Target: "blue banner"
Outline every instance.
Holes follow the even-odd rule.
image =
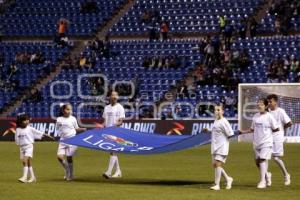
[[[164,153],[176,151],[191,148],[196,146],[203,145],[210,143],[211,138],[210,134],[186,135],[180,136],[169,136],[158,134],[150,134],[122,128],[116,127],[108,127],[110,128],[105,128],[89,130],[81,134],[75,136],[71,138],[66,139],[62,141],[64,143],[78,146],[98,150],[130,154],[139,154],[143,155]]]

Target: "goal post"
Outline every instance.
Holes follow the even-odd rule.
[[[279,107],[283,108],[287,113],[292,120],[293,125],[285,131],[285,142],[300,142],[300,83],[262,83],[260,84],[239,84],[238,89],[238,125],[240,130],[250,129],[251,124],[253,115],[258,111],[256,107],[257,101],[259,98],[266,97],[271,94],[275,94],[279,97],[278,100]],[[252,141],[252,134],[239,135],[239,141]]]

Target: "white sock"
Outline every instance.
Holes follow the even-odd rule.
[[[215,170],[215,183],[216,185],[220,185],[220,181],[222,172],[222,168],[220,167],[216,167]]]
[[[224,177],[226,180],[227,181],[229,177],[228,175],[223,168],[221,168],[221,172]]]
[[[266,180],[265,179],[267,171],[267,165],[266,161],[262,161],[264,162],[260,162],[260,179],[261,177],[260,182],[265,182]]]
[[[283,175],[286,177],[288,174],[288,172],[283,161],[284,160],[282,160],[278,157],[274,157],[274,160],[278,165],[282,171]]]
[[[116,159],[115,163],[116,169],[116,171],[120,171],[120,167],[118,157],[116,156],[115,155]]]
[[[28,175],[28,166],[24,166],[26,167],[23,167],[23,174],[22,178],[23,178],[27,179]]]
[[[35,177],[34,173],[33,168],[31,165],[28,169],[29,169],[29,174],[31,178],[32,179],[36,178]]]
[[[111,175],[113,169],[116,162],[116,156],[112,155],[110,156],[109,165],[106,173],[109,175]]]

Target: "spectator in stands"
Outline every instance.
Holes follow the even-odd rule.
[[[82,53],[79,59],[79,63],[78,63],[80,68],[88,67],[87,66],[87,59]]]
[[[219,22],[220,32],[223,33],[225,28],[227,19],[226,18],[224,15],[221,15],[219,18]]]
[[[141,19],[142,23],[149,23],[151,20],[152,15],[150,11],[146,10],[148,11],[146,11],[142,14]]]
[[[36,102],[40,102],[44,99],[43,98],[40,91],[37,89],[34,89],[30,90],[30,92],[28,96],[28,101],[38,103]]]
[[[277,16],[275,20],[275,24],[274,25],[276,33],[279,34],[281,33],[281,21],[279,17]]]
[[[299,16],[300,2],[299,0],[279,0],[277,1],[273,1],[269,10],[269,14],[274,16],[276,17],[275,24],[275,29],[276,33],[281,34],[287,35],[287,33],[290,28],[290,22],[293,17],[295,17]]]
[[[111,56],[110,47],[110,36],[108,35],[106,35],[103,45],[103,55],[105,58],[109,58]]]
[[[157,34],[155,26],[148,26],[149,41],[152,41],[157,39]]]
[[[291,55],[290,58],[290,69],[292,72],[296,72],[300,71],[300,69],[299,60],[293,55]]]
[[[74,66],[73,60],[69,54],[63,61],[63,65],[62,63],[63,67],[70,68]]]
[[[246,34],[247,26],[246,19],[244,18],[242,19],[241,19],[237,25],[237,30],[238,34],[241,39],[245,39],[246,38]]]
[[[160,36],[161,40],[166,40],[168,39],[169,27],[169,26],[166,20],[164,20],[161,22],[160,29],[160,34],[161,34]]]
[[[146,57],[143,62],[143,67],[147,68],[150,67],[151,63],[152,63],[152,59],[150,57]]]
[[[13,62],[10,66],[8,73],[9,74],[8,77],[9,80],[13,78],[13,76],[17,74],[18,70],[17,65],[14,63]]]
[[[207,65],[209,65],[212,59],[215,52],[214,48],[211,41],[209,40],[207,43],[206,47],[204,49],[205,57],[205,61],[203,62]]]
[[[67,46],[69,43],[68,38],[66,36],[67,28],[69,23],[70,22],[66,19],[63,18],[58,21],[58,26],[57,35],[56,35],[54,40],[58,45]]]
[[[254,17],[251,17],[249,24],[250,22],[250,37],[252,38],[256,36],[257,31],[257,27],[258,23],[256,21]]]
[[[67,20],[63,18],[59,20],[58,23],[58,35],[60,39],[63,37],[65,37],[67,29],[68,24],[69,24],[68,20]]]
[[[40,64],[44,63],[45,59],[43,55],[40,53],[34,53],[30,55],[30,60],[29,62],[33,64]]]
[[[80,12],[83,13],[95,13],[99,12],[99,9],[96,1],[92,0],[86,0],[82,2],[81,5]]]
[[[17,53],[15,57],[16,64],[17,63],[26,64],[30,62],[31,55],[29,53],[25,52],[20,52],[22,53]]]
[[[231,40],[232,36],[234,30],[232,25],[230,23],[226,23],[224,31],[224,37],[225,45],[226,49],[230,49],[231,44]]]

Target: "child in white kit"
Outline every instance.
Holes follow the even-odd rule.
[[[253,144],[255,156],[256,164],[260,171],[260,181],[257,186],[258,189],[266,188],[271,180],[271,178],[268,173],[268,162],[271,158],[273,145],[273,133],[279,131],[279,125],[275,119],[268,111],[268,100],[263,98],[258,100],[257,106],[258,106],[259,113],[256,113],[253,117],[252,124],[250,129],[245,131],[240,131],[241,134],[248,133],[253,133]]]
[[[211,145],[211,151],[213,163],[213,165],[215,173],[215,185],[210,188],[210,189],[215,190],[220,190],[220,185],[221,175],[223,175],[226,180],[227,186],[226,184],[226,189],[231,189],[233,178],[229,176],[228,175],[222,167],[223,163],[224,165],[229,152],[229,137],[233,136],[234,134],[232,129],[227,119],[223,117],[224,113],[223,107],[222,105],[218,105],[214,107],[215,111],[215,120],[212,127],[211,134],[212,132]]]
[[[60,111],[60,116],[57,118],[56,123],[56,132],[60,138],[60,140],[62,140],[75,136],[77,132],[85,131],[87,129],[85,128],[79,128],[77,121],[77,119],[73,116],[72,115],[72,106],[69,104],[65,104],[61,106]],[[57,156],[58,160],[64,168],[65,172],[64,180],[71,181],[73,178],[73,157],[77,149],[77,146],[66,144],[60,141],[57,152]]]
[[[274,133],[273,136],[273,149],[272,156],[275,162],[277,163],[281,170],[284,176],[284,183],[286,186],[290,185],[291,181],[290,174],[289,174],[282,158],[284,154],[284,144],[283,146],[284,140],[284,133],[287,128],[293,125],[290,117],[287,114],[285,110],[279,107],[278,106],[278,96],[274,94],[270,94],[267,98],[269,102],[269,110],[270,114],[274,117],[279,125],[279,131]],[[269,171],[267,175],[271,177],[271,173]],[[269,182],[267,186],[271,186],[271,182]]]
[[[23,113],[17,116],[17,123],[16,121],[17,126],[15,134],[15,141],[18,146],[20,146],[20,158],[22,162],[23,166],[23,176],[19,179],[19,182],[25,183],[29,183],[36,182],[36,177],[35,177],[32,165],[33,151],[33,144],[36,138],[37,139],[41,139],[44,133],[41,132],[30,126],[29,127],[30,120],[29,122],[30,118],[27,114]],[[28,179],[28,174],[30,177],[29,181]]]

